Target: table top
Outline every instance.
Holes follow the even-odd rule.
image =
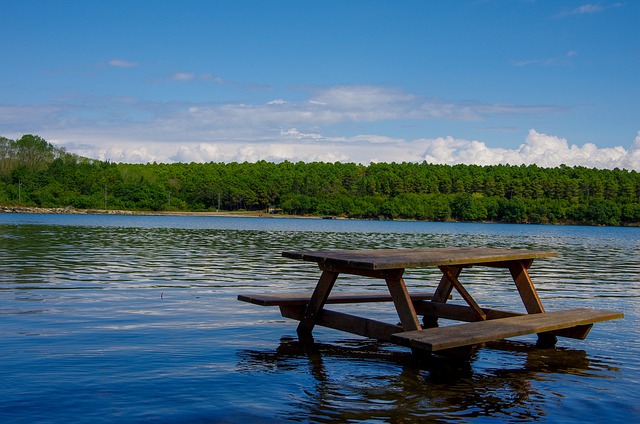
[[[319,264],[347,266],[352,268],[373,270],[394,269],[428,266],[449,265],[479,265],[486,263],[536,259],[557,256],[557,252],[549,251],[520,249],[492,248],[450,247],[446,248],[387,249],[339,250],[300,251],[288,251],[281,253],[285,257],[314,262]]]

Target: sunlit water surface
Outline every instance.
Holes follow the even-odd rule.
[[[640,380],[640,228],[617,228],[251,218],[0,214],[0,422],[23,423],[52,422],[226,422],[603,422],[640,422],[638,387]],[[405,349],[317,327],[314,348],[299,346],[295,334],[296,322],[282,318],[277,310],[236,301],[240,293],[311,292],[319,276],[317,266],[280,257],[283,250],[321,249],[438,247],[442,246],[504,247],[557,250],[559,257],[535,261],[530,272],[547,310],[590,307],[624,311],[625,319],[596,324],[586,340],[561,339],[556,349],[534,349],[535,336],[490,345],[480,350],[469,364],[414,359]],[[523,310],[509,276],[475,267],[463,276],[472,294],[482,306]],[[438,280],[437,269],[414,269],[405,274],[410,289],[433,290]],[[349,305],[359,314],[392,322],[397,319],[390,304]],[[384,289],[377,281],[347,277],[338,281],[335,291],[360,291]]]

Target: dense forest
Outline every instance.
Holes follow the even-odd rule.
[[[640,173],[618,169],[607,170],[572,167],[542,168],[535,166],[509,166],[441,165],[425,163],[374,163],[366,166],[352,163],[273,163],[262,161],[255,163],[223,163],[123,164],[87,159],[67,152],[34,135],[25,135],[16,141],[0,137],[0,205],[58,208],[164,211],[274,211],[291,214],[377,219],[409,219],[439,221],[484,221],[530,223],[571,223],[595,225],[640,225]]]

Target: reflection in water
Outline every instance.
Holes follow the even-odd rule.
[[[640,413],[634,398],[640,373],[640,277],[640,229],[317,220],[87,216],[0,216],[0,357],[3,361],[0,370],[0,422],[24,423],[82,421],[101,422],[298,422],[361,421],[374,422],[539,421],[640,421]],[[530,272],[548,311],[580,306],[624,311],[625,319],[595,325],[586,341],[560,339],[557,349],[539,350],[524,340],[488,344],[466,365],[433,359],[417,360],[401,347],[360,339],[318,328],[315,345],[310,349],[281,336],[295,332],[296,322],[282,318],[277,310],[237,302],[237,294],[312,291],[320,272],[315,265],[281,257],[283,250],[436,247],[445,246],[484,246],[558,250],[559,257],[535,262]],[[477,267],[462,275],[476,301],[486,307],[514,309],[513,299],[519,299],[509,277]],[[432,290],[439,279],[438,269],[408,270],[406,280],[410,290]],[[364,316],[385,321],[396,318],[392,305],[370,304],[359,307]],[[378,289],[367,279],[351,276],[338,281],[335,291],[362,291]]]
[[[341,340],[339,344],[301,343],[291,338],[283,338],[275,350],[258,350],[246,349],[238,351],[238,371],[251,374],[262,372],[285,374],[306,367],[314,380],[314,390],[304,390],[305,419],[348,421],[390,420],[401,416],[444,421],[501,415],[507,419],[537,421],[545,419],[546,413],[544,406],[554,394],[539,391],[536,381],[547,381],[560,374],[587,375],[612,378],[605,373],[617,372],[617,368],[609,365],[604,368],[593,367],[584,350],[570,349],[538,349],[533,344],[505,341],[489,343],[486,349],[499,350],[501,354],[520,357],[521,363],[517,368],[495,368],[476,373],[470,362],[453,360],[435,355],[431,356],[417,357],[409,353],[392,350],[374,341],[362,340]],[[367,370],[361,375],[356,367],[363,367]]]

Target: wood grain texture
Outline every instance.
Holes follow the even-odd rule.
[[[307,294],[258,294],[238,295],[238,300],[262,306],[299,305],[305,305],[309,303],[311,297],[311,293]],[[392,298],[390,294],[386,293],[366,293],[350,293],[330,294],[325,303],[330,304],[370,303],[377,302],[391,302]],[[411,293],[410,298],[414,301],[429,300],[433,297],[431,293],[424,293]]]
[[[437,351],[529,334],[550,332],[578,326],[582,326],[623,317],[621,312],[587,309],[583,308],[553,312],[521,315],[510,317],[428,329],[419,331],[396,333],[391,338],[393,342],[409,347],[422,349],[430,351]]]
[[[343,331],[362,336],[376,339],[387,342],[391,341],[391,334],[404,331],[401,326],[386,323],[370,319],[330,310],[323,309],[316,319],[316,325]],[[303,307],[297,306],[281,306],[281,312],[284,317],[299,320],[303,319],[304,315],[304,311]]]
[[[510,263],[509,269],[524,305],[529,314],[536,314],[545,312],[544,308],[539,297],[527,270],[532,263],[525,261],[516,261]]]
[[[482,320],[474,310],[468,306],[455,304],[424,301],[414,301],[414,308],[417,314],[430,318],[438,318],[461,321],[468,322],[473,322]],[[524,315],[520,313],[500,310],[485,308],[481,308],[487,320],[502,318],[513,316]]]
[[[506,261],[527,260],[557,256],[557,252],[536,250],[493,248],[454,247],[450,248],[385,249],[303,251],[299,252],[291,251],[282,252],[283,257],[314,262],[323,265],[343,266],[351,268],[373,270],[407,268],[425,266],[452,265],[479,265],[485,263],[494,264]]]
[[[421,330],[422,327],[414,309],[412,301],[402,277],[397,279],[386,279],[387,286],[392,297],[394,305],[400,319],[402,326],[405,331],[416,330]]]

